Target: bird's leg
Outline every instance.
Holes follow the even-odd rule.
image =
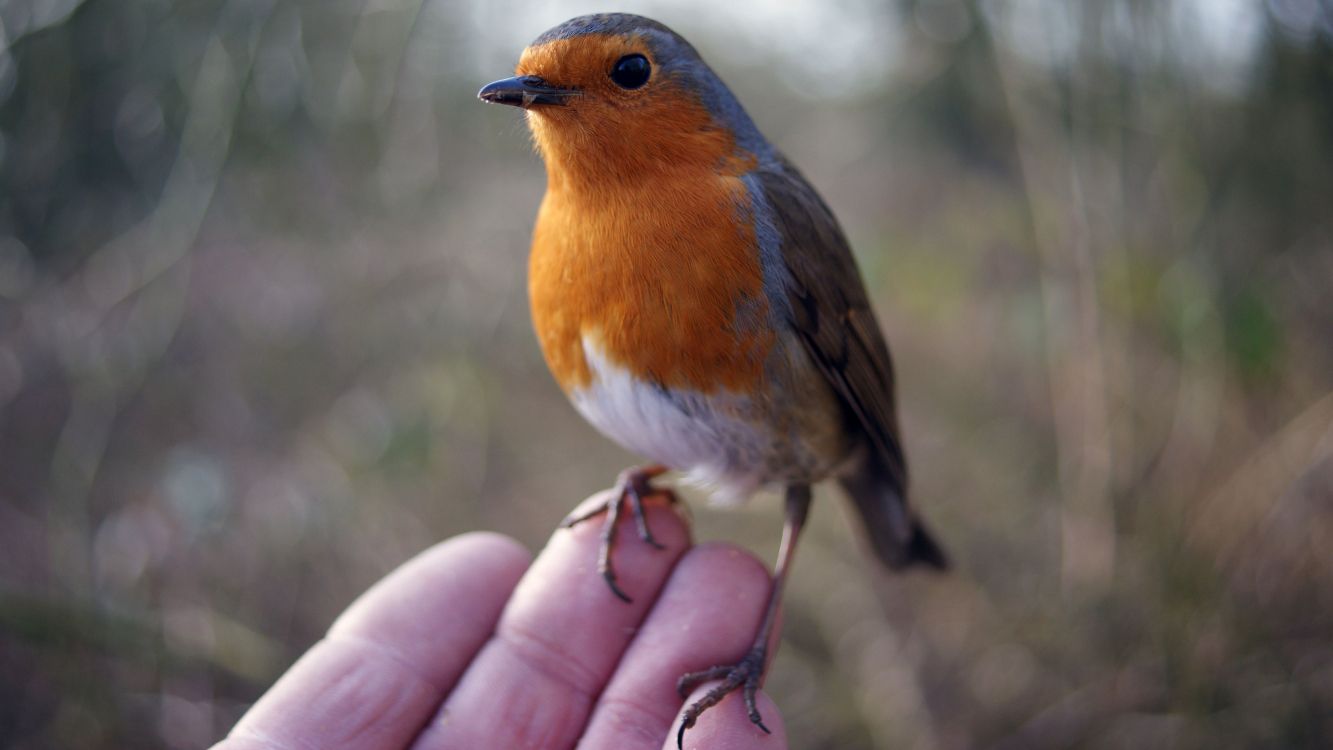
[[[682,717],[677,737],[678,748],[683,748],[684,732],[693,726],[702,713],[718,703],[728,694],[741,688],[750,720],[767,734],[771,732],[764,724],[755,704],[756,693],[760,686],[767,661],[769,644],[779,609],[785,583],[793,558],[797,540],[807,517],[811,496],[810,486],[806,485],[792,485],[787,488],[786,501],[786,518],[772,587],[764,616],[752,647],[738,664],[718,666],[697,672],[688,673],[680,677],[677,684],[678,693],[684,698],[700,683],[718,679],[723,681],[686,709]]]
[[[580,514],[567,516],[560,524],[561,528],[570,528],[605,512],[606,516],[602,529],[597,568],[615,596],[628,603],[633,600],[618,587],[612,557],[616,528],[619,522],[622,501],[627,501],[641,540],[658,549],[665,549],[653,536],[648,526],[643,505],[643,499],[657,491],[651,484],[651,479],[668,471],[668,467],[658,464],[625,470],[619,475],[615,487],[605,494],[605,503],[594,504],[590,510]],[[669,502],[674,503],[678,500],[673,492],[667,489],[664,493]]]

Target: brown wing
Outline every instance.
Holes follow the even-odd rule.
[[[805,343],[809,353],[858,422],[902,491],[907,483],[905,460],[899,439],[894,393],[894,375],[889,350],[876,322],[858,269],[846,240],[829,208],[795,168],[783,163],[783,168],[758,172],[759,180],[779,231],[781,257],[789,276],[788,297],[792,311],[791,323]]]
[[[829,208],[795,168],[784,162],[775,168],[758,171],[758,178],[778,232],[781,262],[786,272],[786,293],[791,309],[790,323],[804,343],[811,358],[830,383],[868,441],[870,449],[860,464],[839,479],[859,516],[876,556],[891,569],[920,565],[940,569],[949,567],[946,554],[908,507],[906,463],[900,441],[894,396],[894,376],[889,350],[874,317],[860,274],[847,242]]]

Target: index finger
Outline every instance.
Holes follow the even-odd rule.
[[[473,533],[450,539],[418,555],[367,591],[334,623],[326,637],[310,649],[246,715],[215,750],[295,748],[401,749],[406,746],[452,687],[492,631],[507,598],[528,563],[529,555],[516,541],[495,534]]]

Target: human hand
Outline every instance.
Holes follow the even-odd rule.
[[[649,524],[665,550],[656,550],[638,540],[632,524],[622,524],[616,540],[617,572],[633,603],[616,600],[594,568],[600,524],[586,524],[557,532],[534,562],[516,541],[491,533],[471,533],[450,539],[416,556],[367,591],[336,620],[325,638],[316,644],[259,700],[215,750],[495,748],[675,749],[677,720],[684,703],[674,686],[679,674],[736,661],[748,649],[760,620],[771,582],[765,567],[749,554],[726,544],[691,545],[687,526],[673,508],[656,503],[648,509]],[[767,736],[751,724],[738,694],[729,695],[685,734],[685,746],[720,750],[786,750],[785,729],[776,707],[761,691],[758,706],[773,734]],[[689,703],[701,697],[713,683],[698,686]]]

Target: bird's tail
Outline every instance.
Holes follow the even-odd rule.
[[[943,571],[949,567],[947,555],[907,505],[901,472],[892,472],[881,458],[872,449],[861,462],[840,481],[861,521],[871,547],[878,559],[891,570],[901,570],[918,565]]]

